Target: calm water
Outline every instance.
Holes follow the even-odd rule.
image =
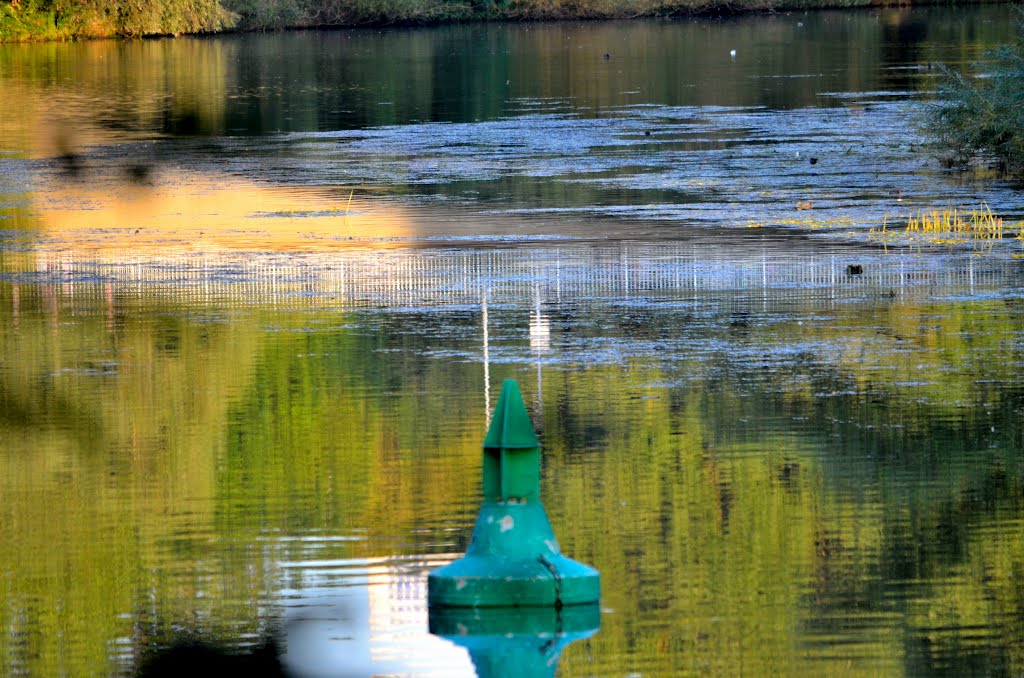
[[[517,378],[544,446],[542,497],[565,553],[602,571],[601,628],[561,650],[547,638],[529,640],[564,676],[689,675],[1021,675],[1024,671],[1024,293],[1022,241],[946,244],[904,234],[905,219],[924,210],[990,206],[1015,234],[1024,215],[1021,188],[994,177],[948,175],[925,153],[915,121],[936,81],[932,61],[962,66],[1012,34],[1007,8],[795,14],[721,21],[447,27],[422,30],[346,31],[0,48],[0,675],[131,675],[152,652],[194,636],[238,651],[273,642],[292,675],[476,675],[467,651],[428,632],[425,574],[464,552],[480,498],[481,441],[502,379]]]

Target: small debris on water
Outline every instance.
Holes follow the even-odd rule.
[[[860,275],[863,273],[863,269],[862,265],[854,265],[852,264],[847,266],[847,275]]]
[[[129,180],[137,184],[149,184],[151,181],[151,173],[152,169],[149,165],[142,163],[130,164],[126,169],[126,173]]]
[[[70,176],[76,176],[81,173],[83,166],[81,158],[79,155],[70,151],[66,151],[57,156],[65,173]]]

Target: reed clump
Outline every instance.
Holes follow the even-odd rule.
[[[930,212],[923,212],[909,218],[905,231],[909,234],[918,234],[928,237],[947,237],[960,241],[1003,239],[1004,223],[1002,218],[995,215],[987,205],[983,204],[980,208],[973,210],[968,214],[955,209],[934,210]]]
[[[1010,238],[1024,242],[1024,221],[1010,226],[986,204],[982,203],[979,207],[969,211],[950,208],[939,210],[923,211],[908,217],[904,227],[891,228],[888,214],[884,217],[882,227],[869,230],[869,237],[884,244],[936,245],[949,247],[966,246],[977,248]]]

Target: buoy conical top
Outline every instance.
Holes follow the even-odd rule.
[[[483,478],[484,503],[515,499],[521,502],[539,501],[540,465],[540,444],[522,398],[518,385],[514,380],[509,379],[504,381],[489,429],[484,441]]]
[[[483,448],[495,448],[516,449],[539,448],[540,444],[522,398],[518,385],[513,379],[507,379],[503,383],[497,404],[487,433],[483,443]]]
[[[597,602],[600,592],[600,579],[597,571],[562,555],[540,499],[539,490],[540,464],[540,445],[515,380],[505,380],[483,447],[483,502],[473,532],[472,541],[464,557],[431,573],[428,578],[428,601],[431,606],[475,607],[561,605]]]

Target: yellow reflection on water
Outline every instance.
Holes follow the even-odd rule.
[[[127,181],[113,186],[105,183],[55,180],[43,190],[33,194],[32,199],[43,241],[42,249],[168,251],[225,251],[255,249],[266,251],[311,251],[358,245],[384,247],[413,233],[409,214],[403,208],[355,195],[354,190],[274,187],[224,175],[164,169],[149,170],[141,165],[136,171],[158,175],[151,185],[133,185]]]
[[[66,101],[49,96],[47,90],[16,78],[0,80],[0,153],[50,163],[49,169],[33,174],[31,186],[19,186],[30,207],[14,214],[20,229],[24,223],[43,236],[42,250],[92,250],[101,261],[106,250],[127,249],[148,253],[167,251],[232,251],[257,249],[273,251],[311,251],[354,246],[388,247],[392,241],[408,238],[415,231],[409,211],[357,186],[277,186],[219,171],[185,169],[138,154],[118,160],[100,159],[94,149],[135,142],[138,153],[145,153],[142,139],[152,139],[152,132],[107,129],[96,122],[102,100],[85,92]],[[155,124],[141,103],[139,131]],[[199,118],[204,122],[213,115],[204,109]],[[151,91],[143,99],[156,98]]]

